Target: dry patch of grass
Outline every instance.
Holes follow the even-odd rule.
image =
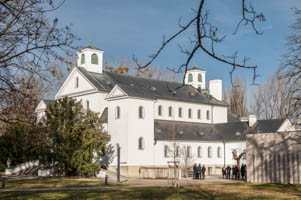
[[[238,184],[205,184],[190,186],[186,186],[176,189],[168,187],[135,188],[109,189],[94,189],[80,190],[58,191],[25,192],[10,192],[0,193],[0,198],[7,199],[109,199],[175,199],[185,199],[189,200],[198,199],[237,200],[246,199],[262,199],[266,200],[287,199],[301,199],[301,186],[297,185],[287,185],[265,184],[236,183]]]
[[[49,188],[70,187],[86,187],[99,186],[103,186],[104,184],[103,180],[91,180],[87,179],[87,180],[83,179],[69,178],[39,178],[35,179],[15,180],[8,180],[6,183],[6,189],[36,188]],[[110,183],[110,185],[115,185],[111,183]]]

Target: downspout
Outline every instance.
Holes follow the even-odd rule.
[[[211,124],[213,124],[213,108],[214,106],[212,104],[211,109]]]
[[[155,123],[156,109],[156,104],[158,101],[159,100],[155,100],[153,104],[153,122],[154,132],[155,130]],[[154,137],[153,152],[153,166],[155,166],[155,158],[156,160],[155,153],[155,146],[157,143],[157,139],[156,141]],[[153,134],[155,137],[155,132]]]
[[[226,165],[226,154],[225,147],[226,143],[227,142],[223,141],[224,149],[224,168]]]

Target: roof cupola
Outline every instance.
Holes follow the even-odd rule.
[[[103,71],[103,55],[104,51],[100,49],[93,47],[90,44],[89,46],[81,49],[77,52],[77,66],[85,68],[87,71],[97,73],[102,73]]]
[[[185,85],[191,85],[196,88],[198,88],[205,89],[206,87],[206,76],[205,78],[206,71],[195,66],[187,70],[185,77]]]

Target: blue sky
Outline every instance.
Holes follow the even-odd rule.
[[[72,28],[75,34],[81,38],[77,45],[86,46],[92,42],[93,46],[103,49],[105,60],[113,58],[116,60],[124,58],[132,59],[133,55],[135,55],[144,61],[160,47],[163,34],[167,37],[171,35],[179,29],[178,24],[179,17],[183,16],[183,22],[188,21],[193,15],[191,8],[197,8],[199,0],[154,0],[150,1],[142,0],[80,0],[67,0],[61,8],[50,15],[58,17],[61,25],[72,24]],[[258,65],[258,73],[261,76],[257,79],[257,83],[262,83],[269,76],[277,70],[281,59],[286,50],[285,39],[290,33],[289,26],[294,22],[294,18],[291,8],[296,7],[301,7],[301,0],[252,0],[252,4],[257,11],[262,11],[268,21],[258,25],[258,30],[264,30],[264,34],[261,36],[256,35],[249,27],[241,27],[237,35],[231,36],[240,18],[241,10],[240,0],[207,0],[206,8],[210,11],[209,21],[218,26],[220,34],[227,36],[225,40],[221,45],[217,46],[217,52],[223,55],[231,55],[238,49],[240,57],[247,56],[251,58],[250,64],[254,65]],[[230,66],[218,62],[204,54],[200,52],[191,63],[207,70],[207,79],[223,79],[224,88],[229,87],[230,83],[229,71],[232,70]],[[186,56],[179,51],[178,43],[185,47],[189,47],[189,42],[188,37],[193,32],[188,32],[187,34],[180,37],[165,49],[155,62],[158,66],[165,67],[176,67],[183,63]],[[244,75],[247,79],[247,83],[251,84],[251,72],[246,70],[240,70],[235,73],[239,76]],[[250,86],[250,89],[254,88],[254,86]]]

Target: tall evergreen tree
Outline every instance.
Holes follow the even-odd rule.
[[[102,153],[106,150],[106,146],[109,140],[109,137],[107,133],[102,133],[101,128],[101,123],[97,113],[93,113],[92,111],[83,109],[81,102],[77,102],[70,98],[65,97],[48,106],[44,123],[46,127],[47,136],[49,140],[48,146],[50,151],[43,161],[48,161],[54,159],[59,169],[66,175],[79,175],[90,176],[94,174],[100,167],[99,163],[94,162],[99,159]]]

